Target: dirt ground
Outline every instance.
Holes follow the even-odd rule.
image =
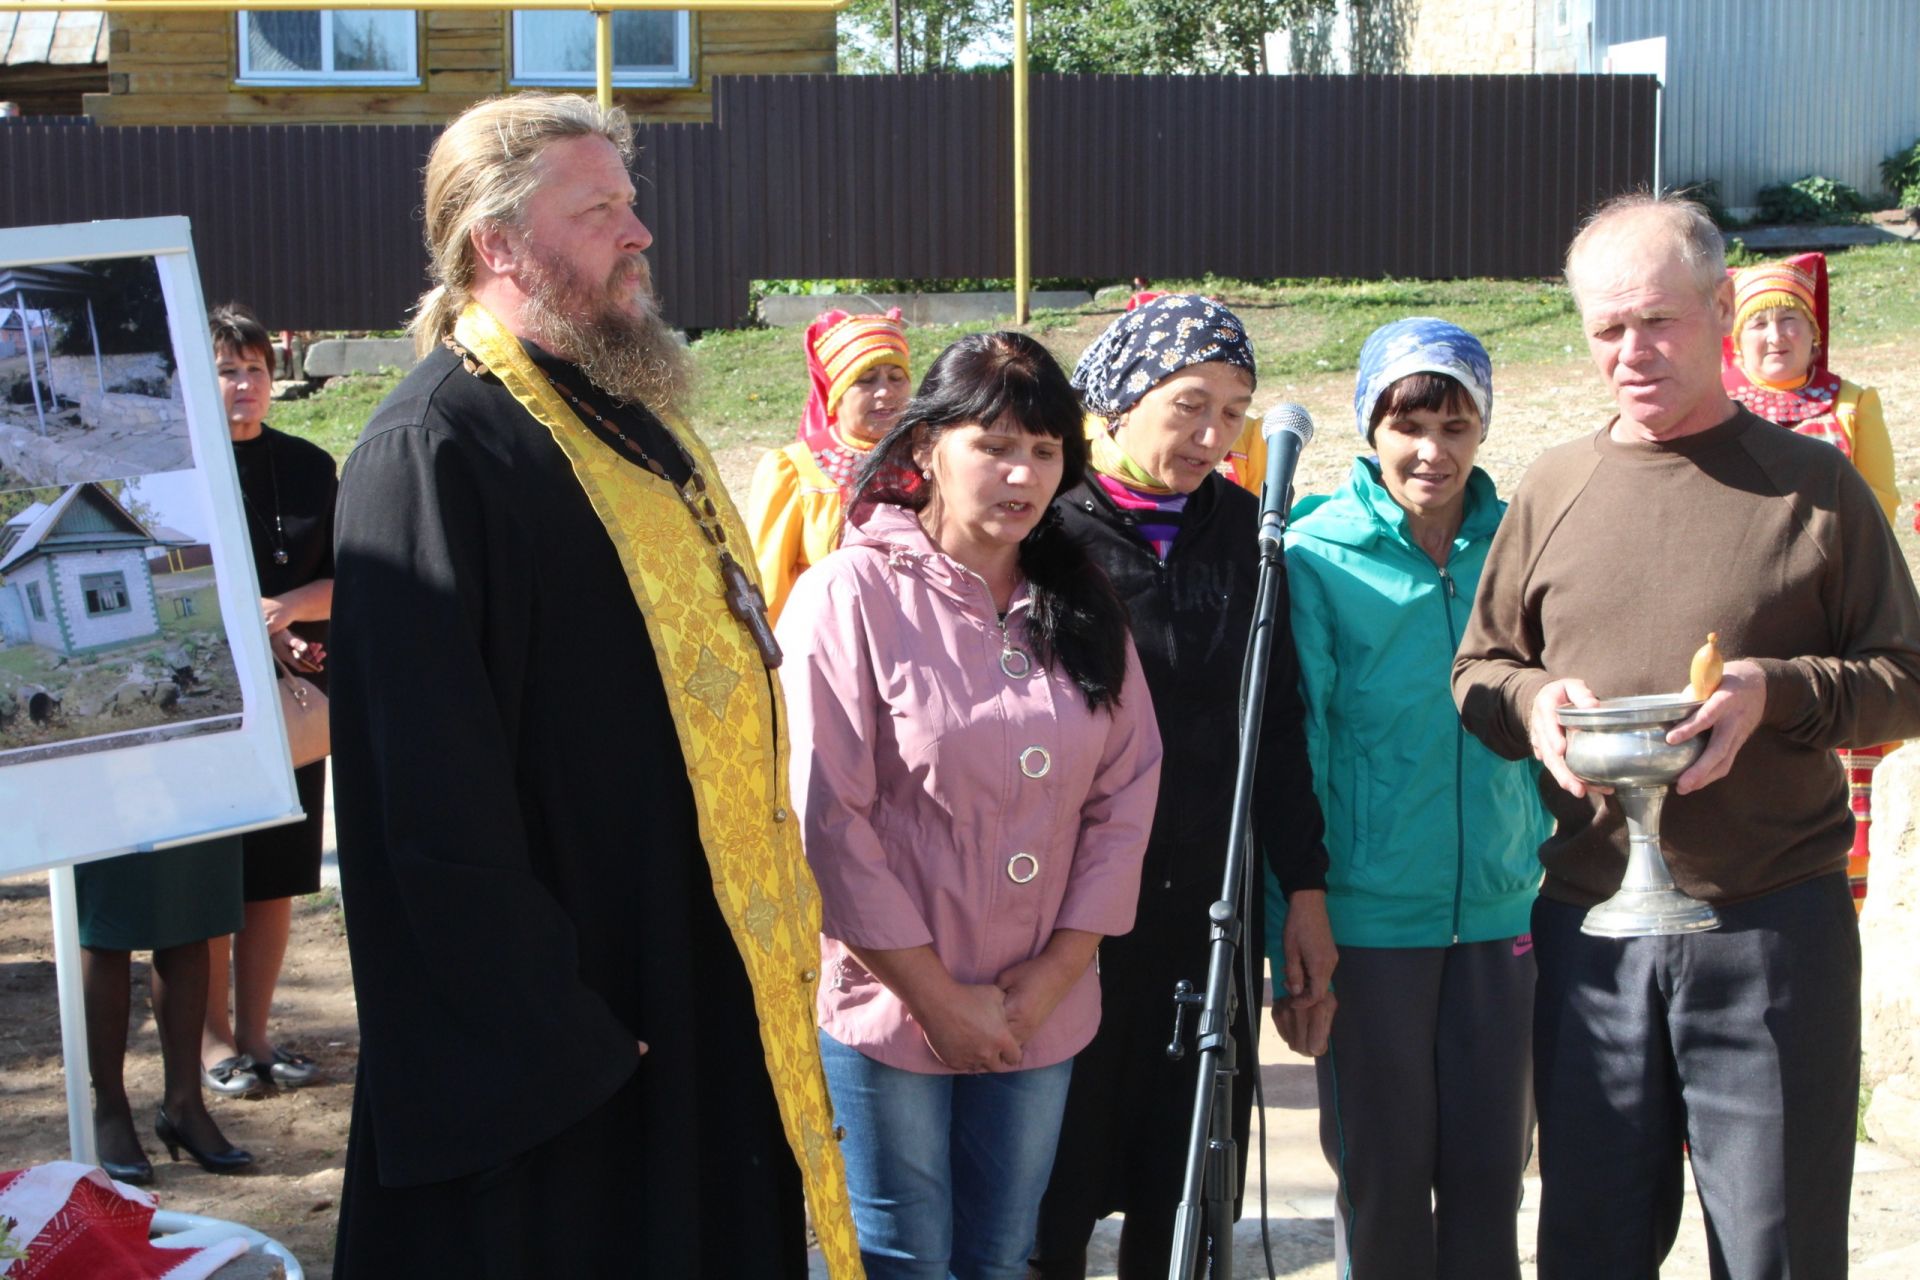
[[[245,1174],[215,1178],[188,1161],[171,1163],[150,1128],[161,1092],[159,1049],[149,1008],[146,956],[136,955],[134,967],[134,1022],[125,1070],[128,1093],[156,1178],[152,1188],[163,1209],[223,1218],[253,1226],[287,1245],[315,1280],[328,1278],[357,1044],[356,1016],[343,926],[336,896],[330,891],[296,901],[291,940],[274,1007],[274,1025],[286,1045],[314,1057],[324,1069],[319,1084],[255,1099],[228,1099],[208,1094],[209,1107],[229,1140],[255,1154],[255,1167]],[[11,1168],[67,1157],[68,1138],[47,887],[44,875],[0,882],[0,1167]]]
[[[287,1243],[318,1280],[329,1276],[356,1047],[354,1004],[341,916],[332,893],[299,900],[273,1021],[284,1042],[315,1057],[325,1069],[321,1084],[254,1100],[209,1099],[228,1137],[256,1154],[256,1167],[240,1177],[214,1178],[190,1164],[170,1164],[158,1142],[149,1140],[162,1207],[241,1220]],[[45,877],[0,882],[0,1168],[65,1157],[67,1131]],[[1594,429],[1607,417],[1608,401],[1592,369],[1571,353],[1565,363],[1496,370],[1496,404],[1492,432],[1480,456],[1504,493],[1511,490],[1527,463],[1544,448]],[[1319,438],[1304,454],[1298,492],[1326,492],[1344,477],[1358,443],[1351,426],[1351,375],[1333,375],[1260,388],[1259,405],[1290,399],[1306,404],[1319,423]],[[1920,371],[1906,351],[1890,346],[1853,350],[1841,371],[1880,390],[1890,415],[1899,479],[1910,504],[1920,493]],[[1920,1173],[1889,1181],[1888,1195],[1856,1196],[1856,1225],[1880,1250],[1920,1240],[1920,1228],[1892,1202],[1906,1201]],[[136,1023],[126,1073],[137,1116],[150,1116],[160,1088],[158,1052],[146,1000],[144,963],[136,963]],[[756,451],[742,448],[722,453],[721,472],[742,499]],[[1916,542],[1909,517],[1901,521],[1910,564],[1916,560]],[[1669,1274],[1697,1274],[1691,1265],[1675,1265]],[[1897,1231],[1885,1230],[1890,1214],[1903,1223]]]

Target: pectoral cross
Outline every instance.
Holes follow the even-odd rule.
[[[768,621],[764,598],[743,567],[724,551],[719,558],[728,606],[734,617],[744,624],[753,638],[765,666],[769,669],[779,668],[783,655]]]

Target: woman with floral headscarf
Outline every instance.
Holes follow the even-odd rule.
[[[1347,484],[1329,497],[1303,499],[1286,536],[1292,629],[1299,656],[1312,777],[1328,822],[1327,910],[1340,954],[1337,1014],[1316,1065],[1323,1149],[1338,1178],[1336,1265],[1355,1280],[1518,1279],[1515,1221],[1531,1128],[1530,1037],[1534,976],[1529,917],[1541,873],[1536,850],[1551,829],[1534,789],[1532,763],[1503,761],[1463,730],[1450,695],[1450,671],[1490,542],[1505,510],[1488,475],[1473,464],[1492,415],[1491,361],[1475,336],[1442,320],[1415,317],[1379,328],[1362,347],[1355,400],[1356,426],[1375,456],[1356,458]],[[1309,1013],[1277,1007],[1276,1023],[1295,1048],[1317,1053]]]
[[[829,554],[838,545],[845,492],[873,446],[893,427],[911,394],[908,344],[898,308],[881,315],[851,315],[834,309],[820,315],[805,332],[810,391],[795,441],[763,456],[752,479],[747,514],[769,619],[776,622],[797,575]]]
[[[1132,933],[1104,941],[1100,955],[1106,1008],[1100,1029],[1076,1060],[1061,1141],[1045,1200],[1032,1274],[1047,1278],[1084,1276],[1089,1236],[1098,1217],[1124,1212],[1118,1273],[1123,1277],[1165,1277],[1186,1159],[1198,1055],[1171,1062],[1165,1053],[1177,980],[1204,987],[1209,935],[1208,908],[1221,891],[1236,768],[1239,677],[1249,638],[1257,579],[1258,499],[1217,471],[1242,430],[1255,385],[1255,359],[1240,320],[1221,303],[1198,295],[1159,295],[1118,318],[1083,355],[1072,377],[1089,411],[1092,473],[1053,502],[1066,531],[1105,572],[1126,605],[1166,750]],[[1259,845],[1295,905],[1283,965],[1304,1002],[1323,996],[1335,961],[1324,921],[1322,823],[1307,773],[1294,651],[1283,629],[1274,643],[1259,753],[1254,828]],[[1243,991],[1234,1032],[1246,1065],[1253,1047],[1259,994]],[[1237,1088],[1234,1128],[1242,1161],[1247,1151],[1251,1089]],[[1256,899],[1247,943],[1261,937]]]
[[[1824,254],[1810,253],[1729,272],[1735,287],[1735,318],[1732,333],[1723,343],[1722,378],[1729,395],[1761,417],[1840,448],[1868,483],[1891,523],[1899,510],[1891,444],[1877,392],[1839,377],[1827,365],[1830,338],[1827,269]],[[1857,910],[1864,903],[1867,887],[1873,773],[1893,744],[1842,749],[1838,754],[1847,772],[1856,835],[1849,859],[1849,876]]]

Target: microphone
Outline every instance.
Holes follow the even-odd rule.
[[[1302,449],[1313,438],[1314,428],[1308,411],[1298,403],[1284,402],[1271,409],[1263,422],[1262,431],[1267,450],[1267,467],[1261,495],[1261,508],[1258,537],[1263,549],[1277,556],[1281,553],[1294,475]]]

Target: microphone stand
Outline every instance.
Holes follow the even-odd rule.
[[[1221,897],[1209,906],[1210,946],[1205,995],[1196,997],[1186,980],[1176,984],[1174,1036],[1166,1051],[1174,1059],[1184,1056],[1183,1029],[1188,1007],[1200,1006],[1195,1038],[1199,1061],[1182,1196],[1177,1208],[1169,1280],[1193,1280],[1198,1262],[1202,1222],[1209,1240],[1210,1275],[1224,1280],[1231,1276],[1233,1207],[1238,1193],[1238,1154],[1232,1126],[1234,1077],[1238,1074],[1237,1048],[1232,1029],[1240,998],[1234,983],[1234,961],[1241,948],[1252,883],[1251,800],[1283,560],[1283,536],[1290,502],[1282,501],[1277,512],[1264,511],[1259,537],[1259,564],[1253,623],[1242,675],[1239,753]]]

